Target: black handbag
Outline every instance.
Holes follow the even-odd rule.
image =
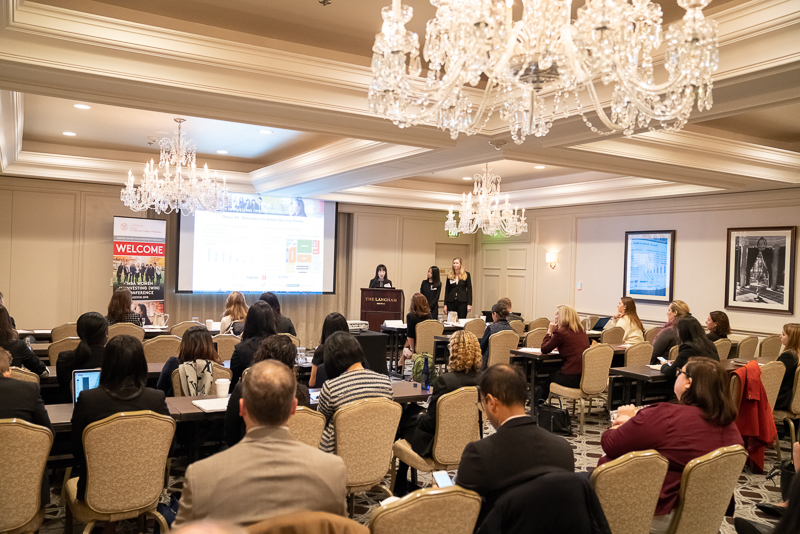
[[[571,426],[571,420],[568,411],[561,406],[561,400],[559,397],[559,407],[557,408],[551,404],[547,404],[542,400],[537,407],[537,421],[539,426],[555,434],[564,435],[572,435]]]

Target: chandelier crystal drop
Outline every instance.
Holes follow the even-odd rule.
[[[662,12],[660,6],[647,0],[588,0],[571,22],[571,0],[522,0],[522,19],[512,21],[513,0],[429,0],[437,10],[435,18],[428,21],[423,55],[428,67],[423,78],[418,35],[405,29],[412,16],[412,8],[394,0],[392,6],[382,8],[383,25],[373,47],[372,71],[374,76],[369,89],[369,110],[403,128],[424,123],[449,131],[453,140],[461,133],[472,135],[481,131],[495,111],[508,124],[513,140],[520,145],[528,135],[546,136],[556,119],[578,113],[591,130],[604,136],[618,131],[630,136],[637,128],[679,130],[686,124],[695,103],[699,111],[712,107],[712,75],[718,68],[717,29],[715,21],[705,19],[702,10],[712,0],[677,0],[687,13],[662,35]],[[615,86],[607,113],[594,87],[598,83]],[[582,95],[607,131],[601,131],[587,120]],[[662,50],[665,75],[657,78],[654,67]]]
[[[139,188],[134,185],[134,176],[129,169],[127,187],[121,190],[121,201],[133,211],[145,211],[152,208],[158,213],[169,213],[180,210],[185,216],[199,210],[214,212],[227,210],[232,205],[224,174],[220,182],[215,171],[212,177],[205,164],[202,172],[198,172],[196,166],[196,146],[194,141],[186,139],[181,130],[181,124],[186,119],[176,118],[178,129],[175,135],[171,139],[166,137],[159,140],[160,152],[160,160],[157,167],[152,159],[146,164]],[[174,174],[169,168],[174,167]],[[162,173],[159,177],[159,168]]]
[[[507,194],[504,205],[500,207],[500,185],[501,177],[490,173],[487,163],[484,174],[475,174],[473,191],[468,195],[462,194],[461,208],[459,212],[460,220],[457,224],[451,205],[445,227],[446,232],[470,234],[476,233],[479,229],[486,235],[494,235],[498,232],[505,237],[516,236],[528,231],[524,207],[519,214],[517,208],[511,208]],[[477,200],[477,205],[473,207],[473,192]]]

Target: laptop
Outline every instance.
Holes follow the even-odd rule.
[[[609,317],[603,317],[605,318],[600,318],[592,328],[592,330],[597,331],[602,331],[605,327],[608,322],[611,318]]]
[[[72,396],[73,404],[76,402],[81,392],[88,389],[97,388],[99,385],[101,369],[84,369],[82,370],[74,370],[72,378]]]

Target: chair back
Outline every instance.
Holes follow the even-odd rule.
[[[77,323],[65,323],[65,324],[52,328],[51,333],[51,341],[56,342],[69,337],[78,337],[77,330]]]
[[[287,333],[280,333],[277,335],[281,335],[288,336],[291,340],[295,347],[299,347],[301,344],[299,338],[291,334]]]
[[[537,328],[548,328],[550,321],[548,318],[539,318],[532,321],[528,324],[528,329],[529,331],[533,330]]]
[[[333,417],[336,443],[336,453],[345,461],[348,492],[354,492],[360,489],[368,489],[382,481],[389,470],[393,443],[402,412],[401,406],[388,398],[368,398],[345,404],[335,412]]]
[[[424,525],[424,531],[433,533],[472,534],[481,506],[481,498],[477,493],[458,486],[452,486],[447,488],[425,489],[414,492],[399,500],[380,507],[374,511],[370,520],[370,533],[375,534],[417,534],[420,530],[420,525]]]
[[[780,354],[780,350],[782,345],[779,334],[774,334],[769,336],[768,336],[761,341],[758,351],[758,357],[762,358],[777,359]]]
[[[351,519],[330,513],[315,511],[300,511],[274,516],[243,528],[249,534],[307,534],[312,532],[316,533],[341,534],[369,534],[369,528]]]
[[[653,353],[653,344],[647,341],[637,343],[627,348],[624,354],[624,366],[641,366],[649,364]]]
[[[477,387],[464,387],[439,397],[436,407],[436,427],[432,453],[433,459],[440,464],[447,465],[458,465],[465,448],[469,443],[480,440],[480,433],[479,412],[476,404],[479,400]]]
[[[653,518],[669,462],[653,449],[629,453],[596,468],[591,475],[591,481],[602,507],[610,528],[614,534],[639,534],[648,532]],[[636,495],[636,506],[631,506],[631,495]]]
[[[731,398],[738,411],[740,405],[741,399],[742,394],[741,381],[736,373],[731,373],[730,378],[730,388]]]
[[[37,374],[25,369],[17,367],[11,367],[10,370],[11,373],[10,378],[17,380],[39,384],[40,382],[39,376]]]
[[[181,337],[170,335],[160,335],[152,339],[148,340],[143,343],[143,347],[145,358],[148,363],[164,363],[171,357],[177,357],[180,351]]]
[[[509,321],[509,324],[517,335],[521,337],[524,333],[525,326],[523,321],[519,320],[512,320],[514,321]]]
[[[721,338],[714,342],[715,347],[716,345],[718,355],[721,362],[722,361],[728,359],[732,347],[732,343],[729,339],[725,338]]]
[[[584,394],[591,395],[595,395],[604,391],[608,385],[609,372],[612,362],[614,354],[614,350],[609,344],[599,344],[586,349],[583,354],[582,361],[581,390]]]
[[[797,371],[796,369],[793,385],[793,390],[792,399],[790,403],[790,411],[795,414],[800,414],[800,367],[798,367]]]
[[[232,380],[232,371],[225,367],[214,362],[212,362],[212,383],[207,395],[216,395],[216,380],[221,379]],[[171,381],[173,388],[173,396],[178,397],[187,396],[185,391],[182,388],[182,383],[180,379],[180,374],[179,369],[175,369],[171,375]]]
[[[525,337],[525,347],[530,348],[541,348],[542,343],[544,338],[547,333],[547,328],[540,327],[528,331]]]
[[[766,392],[767,398],[771,409],[774,409],[780,389],[781,384],[786,371],[786,368],[783,362],[773,361],[766,364],[761,367],[761,380]]]
[[[745,448],[739,445],[728,447],[722,447],[689,462],[683,471],[680,489],[680,503],[667,530],[667,534],[717,534],[745,462],[748,456]]]
[[[510,351],[517,349],[519,342],[519,336],[512,330],[504,330],[495,333],[490,336],[488,342],[488,356],[487,367],[499,364],[508,364],[510,361]]]
[[[465,331],[470,332],[474,335],[480,340],[484,333],[486,328],[486,322],[482,319],[476,318],[465,323],[464,328]]]
[[[86,485],[85,502],[94,511],[100,513],[112,513],[143,508],[157,503],[164,487],[164,475],[168,456],[176,426],[175,420],[168,416],[157,414],[151,411],[134,411],[118,413],[89,425],[84,429],[82,437],[86,458]]]
[[[644,334],[644,340],[652,343],[655,339],[662,329],[662,327],[653,327],[646,330]]]
[[[169,331],[169,335],[175,336],[182,337],[183,333],[187,330],[192,327],[199,326],[206,326],[196,321],[185,321],[177,324],[171,327]]]
[[[668,355],[668,360],[672,361],[676,361],[679,351],[679,345],[674,345],[674,346],[670,348]]]
[[[42,507],[41,498],[41,488],[42,478],[53,441],[53,434],[49,429],[18,419],[0,419],[0,441],[3,445],[3,458],[0,464],[0,494],[4,496],[0,501],[0,532],[12,531],[27,525],[39,514]],[[30,530],[38,530],[37,526]]]
[[[132,323],[115,323],[117,324],[110,325],[108,329],[108,338],[109,340],[119,335],[129,335],[143,341],[145,336],[145,332],[143,328]]]
[[[625,330],[622,327],[616,326],[602,332],[600,338],[600,343],[612,345],[619,345],[623,343],[624,338],[625,334]]]
[[[416,329],[415,352],[419,354],[422,353],[434,354],[434,336],[443,335],[444,325],[435,320],[430,319],[421,322],[416,325]]]
[[[57,363],[58,357],[61,352],[75,350],[78,346],[81,340],[77,337],[66,337],[52,343],[48,346],[48,352],[49,364],[54,367]]]
[[[738,343],[737,354],[737,359],[745,359],[747,360],[754,359],[756,352],[758,344],[758,338],[755,336],[748,336],[742,340]]]
[[[220,357],[223,361],[227,361],[231,359],[236,345],[241,342],[241,338],[231,334],[220,334],[213,337],[213,342],[217,343],[217,350]]]
[[[298,407],[294,415],[289,418],[287,425],[293,436],[299,441],[315,448],[319,448],[320,441],[326,424],[326,417],[317,411],[306,407]]]

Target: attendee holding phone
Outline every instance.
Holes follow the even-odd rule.
[[[433,319],[438,321],[438,303],[440,296],[442,285],[440,278],[440,272],[438,266],[433,266],[429,268],[427,275],[427,279],[423,281],[420,288],[420,292],[427,299],[431,317]]]
[[[731,329],[728,317],[726,313],[721,311],[711,311],[706,321],[706,327],[708,331],[707,337],[711,342],[715,342],[720,339],[726,339],[731,332]]]
[[[376,269],[375,277],[370,281],[369,287],[370,289],[377,288],[392,288],[393,286],[391,280],[388,279],[387,269],[385,265],[379,264]]]
[[[472,286],[470,273],[466,271],[461,258],[454,258],[445,286],[444,310],[445,314],[452,312],[457,312],[459,318],[466,318],[472,307]]]
[[[604,327],[605,330],[618,326],[623,328],[626,331],[623,339],[623,344],[634,344],[644,341],[644,327],[637,313],[634,299],[627,297],[622,297],[617,306],[617,313],[611,317]]]

